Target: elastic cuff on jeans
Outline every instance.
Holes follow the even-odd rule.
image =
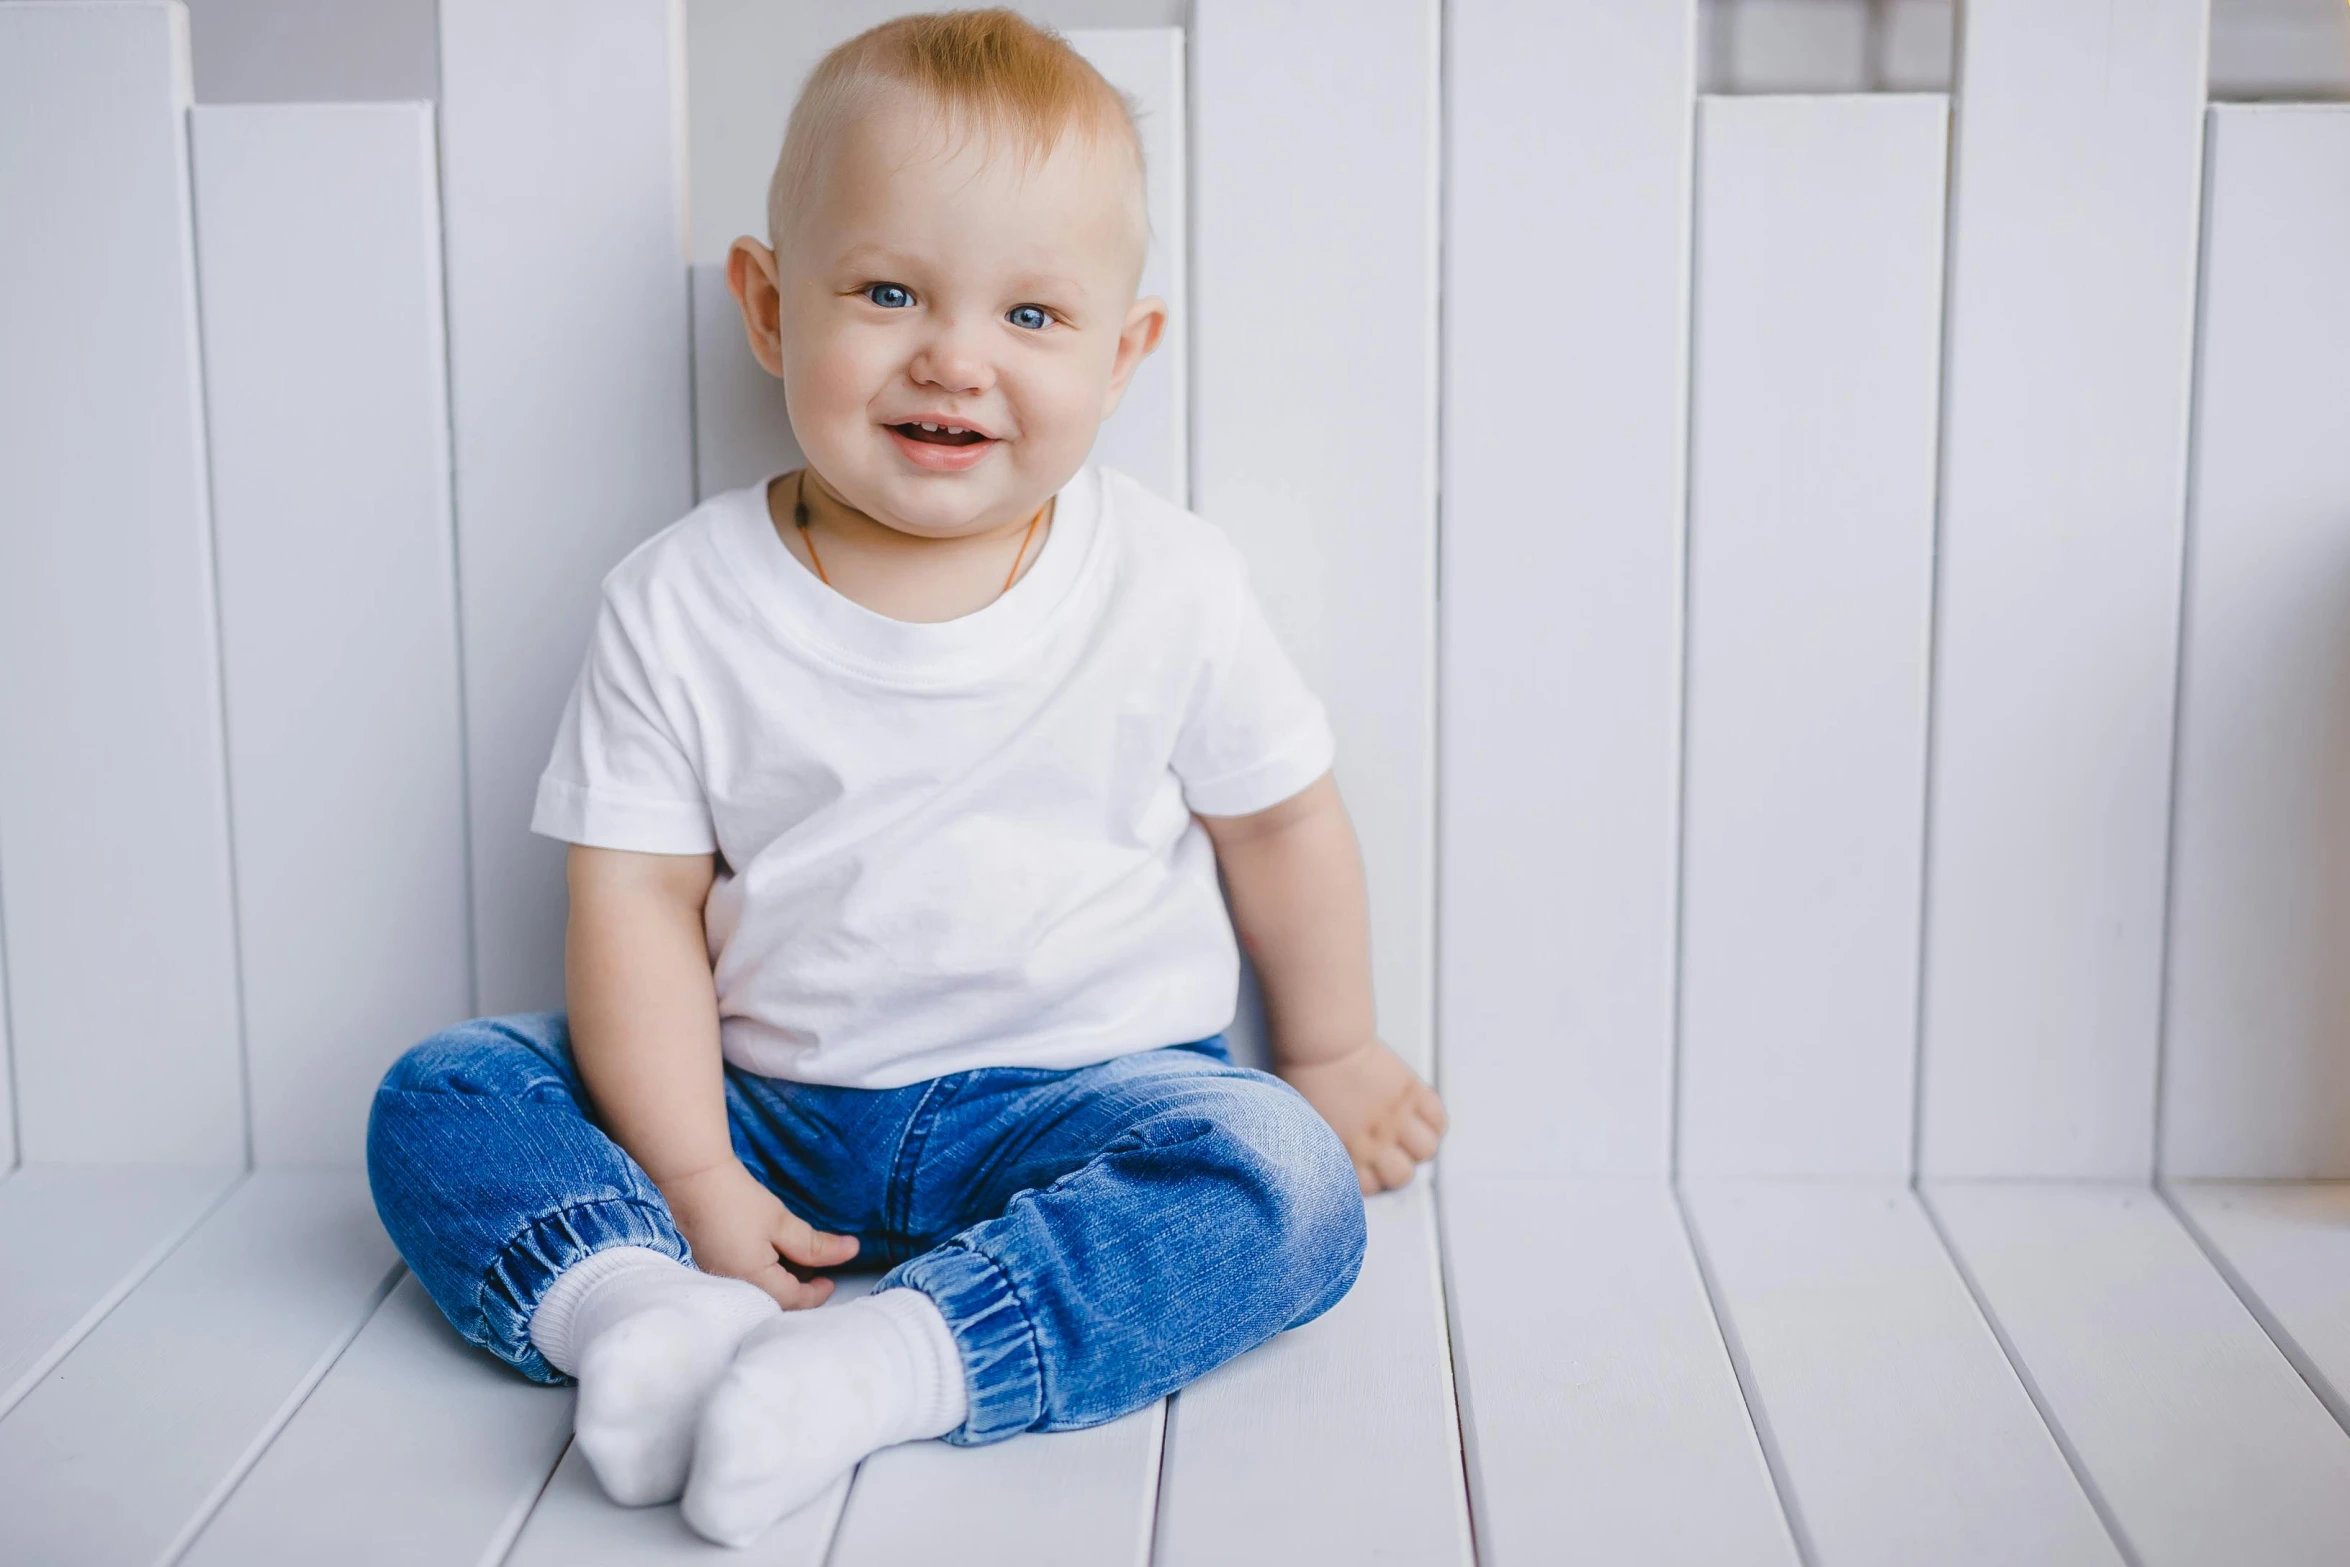
[[[1035,1333],[1006,1275],[996,1261],[964,1246],[949,1244],[894,1268],[875,1288],[875,1293],[895,1288],[913,1288],[930,1297],[953,1332],[962,1357],[968,1401],[965,1421],[943,1437],[953,1445],[976,1445],[1003,1439],[1032,1428],[1042,1418],[1043,1390]]]
[[[543,1356],[530,1338],[530,1323],[541,1297],[559,1275],[592,1255],[618,1247],[644,1248],[686,1263],[691,1253],[665,1210],[631,1199],[611,1199],[575,1206],[542,1217],[506,1244],[483,1282],[479,1304],[485,1347],[539,1383],[559,1383],[569,1379]]]

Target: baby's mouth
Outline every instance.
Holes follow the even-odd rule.
[[[910,440],[931,444],[966,446],[980,444],[992,438],[978,431],[953,425],[913,422],[907,422],[888,426],[896,433]]]

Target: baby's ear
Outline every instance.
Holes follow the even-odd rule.
[[[1130,380],[1144,359],[1158,346],[1170,314],[1165,301],[1157,296],[1147,296],[1136,300],[1127,313],[1110,375],[1102,417],[1105,421],[1115,411]]]
[[[780,296],[776,256],[765,244],[747,236],[736,239],[729,251],[727,265],[727,285],[738,303],[753,356],[770,375],[782,376],[780,351]]]

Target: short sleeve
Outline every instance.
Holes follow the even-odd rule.
[[[1232,551],[1223,612],[1202,617],[1204,624],[1224,630],[1208,652],[1171,759],[1189,809],[1203,816],[1239,816],[1266,809],[1298,793],[1332,767],[1336,745],[1324,708],[1281,646],[1247,582],[1237,553]]]
[[[602,602],[590,646],[562,717],[550,761],[539,782],[531,825],[532,832],[580,845],[654,853],[689,854],[711,852],[717,847],[709,807],[693,762],[663,712],[646,661],[608,594]]]

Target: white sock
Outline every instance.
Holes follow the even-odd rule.
[[[636,1507],[674,1500],[684,1488],[698,1418],[711,1389],[717,1384],[747,1333],[782,1313],[773,1298],[746,1281],[703,1273],[649,1248],[627,1247],[603,1250],[566,1270],[547,1288],[530,1321],[530,1339],[551,1364],[579,1380],[574,1437],[612,1501]]]
[[[951,1330],[930,1298],[916,1289],[888,1290],[844,1305],[785,1315],[750,1334],[704,1409],[682,1511],[694,1530],[718,1544],[746,1545],[782,1516],[808,1503],[870,1452],[895,1443],[944,1435],[967,1418],[967,1393],[961,1355]]]

